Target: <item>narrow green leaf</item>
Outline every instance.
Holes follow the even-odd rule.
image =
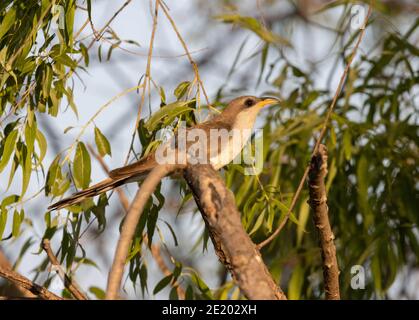
[[[157,206],[152,205],[148,216],[147,219],[147,229],[148,243],[150,248],[151,248],[153,237],[155,230],[158,217],[158,213],[159,213],[156,207]]]
[[[149,292],[148,291],[148,287],[147,285],[148,273],[147,268],[144,264],[142,265],[141,266],[139,271],[140,279],[140,283],[142,291],[143,296],[145,291]]]
[[[164,125],[171,123],[176,117],[181,115],[187,112],[194,110],[194,109],[188,106],[193,101],[188,101],[186,102],[177,102],[166,105],[153,114],[149,120],[145,123],[144,127],[149,131],[154,131],[160,123]]]
[[[6,210],[2,208],[0,212],[0,240],[2,239],[4,231],[6,226],[8,214],[7,210]]]
[[[351,157],[352,149],[351,135],[349,129],[348,129],[344,131],[343,138],[343,148],[346,160],[349,161]]]
[[[98,287],[93,286],[89,288],[89,292],[95,295],[96,298],[101,300],[105,299],[105,292],[103,290]]]
[[[191,85],[192,84],[188,81],[184,81],[178,85],[174,91],[174,95],[176,96],[177,100],[179,100],[186,94],[189,89]]]
[[[83,142],[79,142],[77,145],[76,151],[73,163],[73,171],[75,183],[78,188],[83,189],[87,188],[90,182],[91,170],[91,161],[90,156]]]
[[[297,264],[292,273],[288,289],[288,296],[289,300],[299,300],[301,296],[302,286],[304,282],[304,270],[301,265],[302,264]]]
[[[15,210],[13,216],[12,233],[13,236],[16,237],[19,235],[20,227],[22,220],[21,221],[21,216],[17,210]]]
[[[201,292],[204,296],[205,299],[213,300],[214,298],[211,292],[211,291],[204,281],[196,274],[193,274],[192,278],[191,276],[192,281],[196,284]]]
[[[47,142],[45,137],[41,131],[37,130],[36,135],[36,140],[38,143],[40,153],[39,155],[39,159],[38,160],[41,164],[46,154],[47,148]]]
[[[1,209],[4,210],[5,210],[7,206],[13,203],[15,203],[19,200],[19,196],[17,195],[11,195],[4,198],[1,203]]]
[[[242,28],[250,30],[258,36],[263,40],[269,43],[274,43],[286,46],[291,46],[288,40],[272,32],[267,29],[256,19],[252,17],[242,16],[235,14],[227,14],[225,15],[216,16],[216,18],[226,23],[230,23],[238,25]]]
[[[27,190],[31,175],[32,169],[32,163],[31,158],[32,154],[30,154],[28,148],[24,145],[22,148],[22,158],[21,162],[22,172],[22,189],[20,197],[23,198],[23,197]]]
[[[165,224],[166,224],[170,231],[174,240],[175,246],[178,246],[178,241],[175,233],[173,229],[169,223],[163,220]]]
[[[194,298],[194,294],[193,287],[190,285],[188,285],[185,293],[185,299],[188,300],[193,300]]]
[[[6,33],[7,33],[10,28],[15,22],[16,12],[16,8],[15,6],[11,6],[2,20],[0,27],[0,38],[1,40]]]
[[[106,155],[107,154],[111,156],[111,147],[109,142],[99,129],[100,128],[95,127],[94,131],[95,137],[95,142],[99,153],[102,157]]]
[[[265,216],[266,210],[263,210],[259,215],[252,229],[249,233],[249,235],[251,235],[257,231],[260,227],[261,226]]]
[[[67,66],[71,68],[72,69],[76,69],[78,65],[77,64],[71,57],[64,53],[61,54],[53,57],[54,60],[59,63]]]
[[[2,172],[5,167],[6,167],[9,160],[13,151],[15,148],[18,135],[18,131],[16,129],[11,132],[10,132],[5,141],[5,143],[3,153],[0,162],[0,172]]]
[[[153,291],[153,294],[157,294],[159,292],[167,286],[169,285],[172,279],[173,275],[171,274],[165,277],[161,280],[159,282],[156,286]]]

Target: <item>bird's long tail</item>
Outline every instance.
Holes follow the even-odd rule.
[[[88,198],[93,197],[102,193],[108,191],[124,184],[130,181],[132,177],[126,176],[125,177],[121,177],[117,179],[109,178],[106,179],[86,189],[73,194],[69,197],[61,200],[55,203],[48,207],[48,210],[55,210],[79,203]]]

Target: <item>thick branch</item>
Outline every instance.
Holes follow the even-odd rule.
[[[227,189],[223,181],[214,169],[209,165],[197,165],[191,166],[184,170],[184,176],[188,184],[192,191],[197,204],[205,221],[217,254],[220,260],[230,271],[234,279],[239,286],[243,293],[248,299],[257,300],[265,299],[276,300],[278,299],[285,300],[286,297],[280,288],[276,284],[263,261],[260,253],[244,229],[241,222],[240,214],[235,204],[234,196],[231,191]]]
[[[63,282],[65,286],[77,300],[87,300],[87,298],[81,291],[78,287],[74,280],[71,280],[64,271],[57,258],[52,251],[50,244],[50,241],[47,239],[43,239],[42,243],[42,247],[47,254],[48,257],[55,270]]]
[[[106,299],[117,299],[118,297],[125,264],[129,251],[130,246],[139,220],[142,214],[145,204],[154,191],[157,186],[163,178],[176,168],[174,166],[166,165],[158,165],[151,171],[142,183],[136,194],[136,195],[124,220],[119,240],[118,241],[113,263],[109,273],[107,286]]]
[[[10,281],[15,284],[20,286],[43,299],[48,300],[62,300],[64,299],[49,291],[45,288],[32,282],[32,281],[21,275],[13,271],[5,269],[0,266],[0,276]]]
[[[329,300],[340,300],[339,283],[339,270],[336,255],[336,249],[333,241],[334,237],[329,221],[326,190],[325,186],[324,179],[327,174],[327,150],[324,145],[320,145],[317,154],[312,157],[309,173],[309,188],[310,198],[308,202],[313,211],[313,220],[318,232],[322,255],[323,265],[323,270],[326,299]]]

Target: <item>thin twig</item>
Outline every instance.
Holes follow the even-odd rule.
[[[368,12],[366,17],[356,44],[350,56],[346,66],[342,75],[331,104],[328,110],[325,120],[324,120],[322,129],[315,145],[313,149],[312,156],[316,154],[328,128],[328,124],[339,96],[343,87],[346,78],[353,60],[355,56],[359,46],[364,36],[368,20],[371,14],[372,8],[373,7],[369,6]],[[283,228],[288,220],[290,215],[296,204],[303,187],[308,175],[309,171],[309,166],[307,166],[301,179],[298,187],[296,193],[295,193],[290,206],[284,218],[275,232],[266,239],[257,245],[260,250],[262,248],[271,242],[280,232]]]
[[[208,105],[209,106],[211,106],[209,99],[202,81],[199,74],[198,67],[194,60],[193,59],[187,46],[186,43],[182,37],[175,23],[164,4],[161,7],[172,26],[180,42],[184,49],[189,61],[192,66],[196,78],[201,88],[205,98]]]
[[[145,205],[157,186],[164,177],[177,168],[177,166],[171,165],[157,165],[147,176],[138,190],[123,223],[114,258],[113,264],[109,273],[107,286],[106,299],[118,299],[120,287],[124,270],[124,266],[129,252],[130,245],[136,229],[139,220],[143,212]]]
[[[308,182],[310,197],[308,202],[313,211],[313,220],[319,236],[319,241],[322,253],[323,269],[325,295],[327,300],[340,300],[339,279],[339,270],[336,255],[336,249],[334,243],[334,235],[330,224],[326,190],[324,180],[327,174],[327,149],[322,143],[316,155],[312,157],[309,173],[309,182]]]
[[[42,247],[43,249],[46,253],[52,265],[53,265],[56,272],[59,276],[63,282],[65,286],[70,292],[77,300],[87,300],[87,297],[82,293],[74,279],[70,279],[64,271],[57,258],[52,251],[49,239],[43,239],[42,242]]]
[[[127,156],[125,160],[125,164],[127,164],[131,150],[133,149],[134,140],[135,138],[135,134],[138,128],[140,122],[142,109],[145,101],[145,94],[147,87],[150,93],[151,88],[150,87],[151,65],[152,56],[154,45],[155,34],[157,29],[157,25],[158,13],[160,1],[156,0],[155,4],[155,8],[153,18],[153,22],[151,34],[150,39],[149,50],[147,60],[146,70],[145,77],[143,81],[143,88],[135,124],[135,127],[131,137],[130,145],[129,150]]]
[[[48,300],[62,300],[64,299],[56,295],[45,288],[33,282],[27,278],[11,270],[3,269],[5,268],[0,267],[0,276],[10,281],[15,284],[20,286],[43,299]]]
[[[166,264],[162,256],[161,249],[162,248],[158,245],[152,245],[151,248],[151,253],[154,259],[162,272],[165,276],[168,276],[172,274],[172,272]],[[185,292],[177,280],[173,282],[172,286],[176,288],[177,293],[180,300],[185,300]]]

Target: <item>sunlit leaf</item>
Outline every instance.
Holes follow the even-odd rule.
[[[3,152],[1,156],[0,165],[0,172],[2,172],[6,166],[10,159],[11,155],[15,148],[18,135],[18,131],[17,130],[13,130],[7,137],[5,141]]]
[[[91,161],[90,156],[83,142],[79,142],[77,145],[76,151],[73,163],[73,170],[74,180],[77,187],[83,189],[87,188],[90,182],[91,170]]]
[[[111,155],[111,147],[109,142],[99,129],[100,128],[95,127],[94,131],[95,135],[95,142],[99,153],[102,157],[106,155],[106,154]]]

